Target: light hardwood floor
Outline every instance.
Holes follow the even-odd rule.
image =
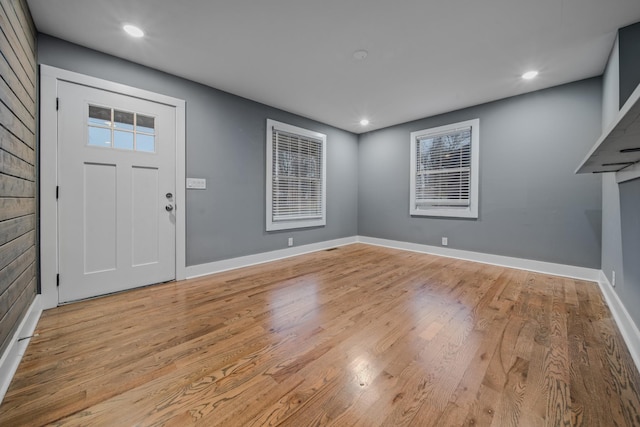
[[[138,425],[309,426],[315,425],[404,426],[530,426],[547,425],[622,426],[640,425],[639,375],[596,284],[587,282],[433,256],[357,244],[193,280],[155,286],[56,308],[45,312],[0,409],[0,426],[35,425],[129,426]]]

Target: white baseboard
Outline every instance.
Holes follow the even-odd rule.
[[[356,243],[361,243],[435,255],[512,268],[590,281],[599,282],[600,278],[600,270],[533,260],[440,247],[364,236],[349,237],[267,252],[196,265],[187,267],[187,279],[255,265],[340,246]]]
[[[604,272],[600,271],[600,279],[598,283],[616,323],[621,333],[638,370],[640,370],[640,331],[628,312],[606,276]]]
[[[358,242],[374,245],[435,255],[512,268],[590,281],[598,282],[600,278],[600,270],[574,266],[553,263],[519,258],[475,252],[406,242],[362,236],[358,236]]]
[[[239,257],[203,264],[196,265],[187,267],[187,278],[193,278],[221,272],[250,266],[282,259],[304,254],[346,245],[352,244],[357,242],[357,236],[349,237],[282,249],[268,252]]]
[[[31,337],[37,325],[39,319],[42,313],[42,303],[40,294],[36,296],[11,339],[10,344],[0,358],[0,403],[1,403],[9,387],[10,383],[27,348],[30,338],[19,340],[23,337]]]

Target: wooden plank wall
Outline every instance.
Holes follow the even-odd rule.
[[[0,290],[0,355],[7,347],[11,337],[35,297],[37,290],[36,210],[36,44],[36,30],[25,0],[0,0]]]

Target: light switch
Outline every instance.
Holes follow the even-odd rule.
[[[206,179],[202,178],[187,178],[186,181],[186,188],[189,189],[206,189]]]

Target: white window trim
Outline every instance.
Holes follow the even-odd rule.
[[[266,134],[266,230],[271,231],[302,228],[325,226],[326,222],[326,135],[321,133],[312,131],[270,119],[267,119]],[[273,171],[272,158],[273,154],[272,135],[273,129],[321,140],[322,142],[322,203],[321,218],[315,219],[292,220],[286,221],[273,221],[272,175]]]
[[[479,118],[447,125],[418,131],[410,133],[410,215],[415,216],[428,216],[443,217],[466,218],[478,218],[479,188],[479,147],[480,143],[479,132]],[[416,204],[416,143],[418,138],[436,134],[444,133],[467,127],[471,127],[471,170],[470,183],[471,197],[469,206],[459,208],[439,209],[418,208]]]

